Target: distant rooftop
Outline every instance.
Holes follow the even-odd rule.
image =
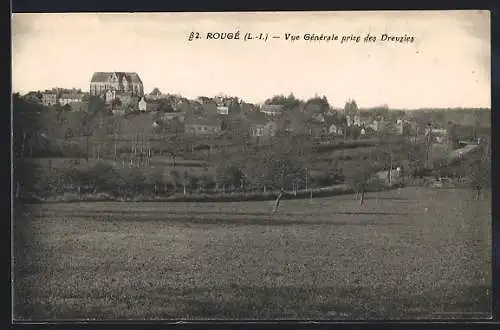
[[[109,82],[115,74],[119,81],[121,81],[124,79],[130,83],[139,83],[143,84],[138,74],[134,72],[95,72],[91,78],[91,82]]]

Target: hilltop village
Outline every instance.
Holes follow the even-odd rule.
[[[304,101],[292,95],[274,95],[260,104],[249,103],[238,97],[225,95],[203,96],[193,99],[162,92],[156,87],[147,94],[139,74],[134,72],[95,72],[91,76],[88,92],[79,89],[55,88],[14,96],[14,111],[31,118],[29,125],[23,122],[20,127],[19,153],[48,173],[52,170],[84,171],[93,166],[108,166],[123,177],[129,175],[130,169],[142,181],[139,191],[145,191],[146,182],[157,182],[148,186],[155,191],[187,194],[205,191],[272,191],[278,189],[297,191],[343,184],[358,186],[348,177],[359,177],[356,173],[367,172],[385,182],[394,183],[397,177],[414,177],[419,173],[435,170],[443,159],[454,159],[472,146],[478,146],[489,136],[489,109],[392,109],[384,105],[364,109],[353,99],[346,100],[343,108],[334,108],[325,96],[317,96]],[[58,178],[59,191],[75,189],[71,178]],[[90,185],[79,182],[77,192]],[[108,191],[104,188],[92,187],[93,191]]]

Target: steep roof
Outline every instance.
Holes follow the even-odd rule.
[[[122,81],[124,77],[129,83],[142,83],[142,82],[138,74],[134,72],[95,72],[91,78],[91,82],[106,82],[110,80],[115,73],[119,81]]]
[[[91,82],[104,82],[108,80],[110,76],[110,73],[102,72],[94,72],[94,73],[91,79]]]
[[[84,94],[82,93],[63,93],[61,96],[61,98],[66,99],[79,99],[83,98]]]
[[[126,74],[130,80],[130,82],[135,83],[142,83],[142,81],[137,73],[133,72],[128,72],[124,74]]]

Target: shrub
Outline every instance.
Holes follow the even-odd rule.
[[[165,179],[162,172],[160,171],[155,171],[148,176],[146,180],[149,187],[155,195],[156,194],[160,194],[164,193],[166,188],[166,184]]]
[[[102,192],[106,192],[115,195],[119,194],[120,188],[124,186],[124,181],[122,177],[117,173],[111,165],[103,162],[98,162],[91,168],[89,172],[92,183],[94,189],[93,193]]]
[[[135,195],[142,194],[144,193],[146,189],[145,188],[146,178],[142,172],[138,169],[134,169],[130,172],[129,172],[127,176],[123,178],[125,182],[126,186],[126,191],[127,195]]]
[[[244,175],[240,168],[233,164],[229,162],[223,162],[216,167],[216,179],[219,186],[239,186],[241,181],[244,177]]]
[[[187,188],[191,190],[195,190],[195,189],[199,188],[199,179],[197,176],[193,175],[188,175],[187,178]]]

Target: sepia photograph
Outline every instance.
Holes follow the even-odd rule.
[[[491,72],[490,12],[486,10],[425,11],[69,13],[16,13],[11,15],[12,51],[12,317],[13,321],[286,320],[489,320],[492,316]]]

